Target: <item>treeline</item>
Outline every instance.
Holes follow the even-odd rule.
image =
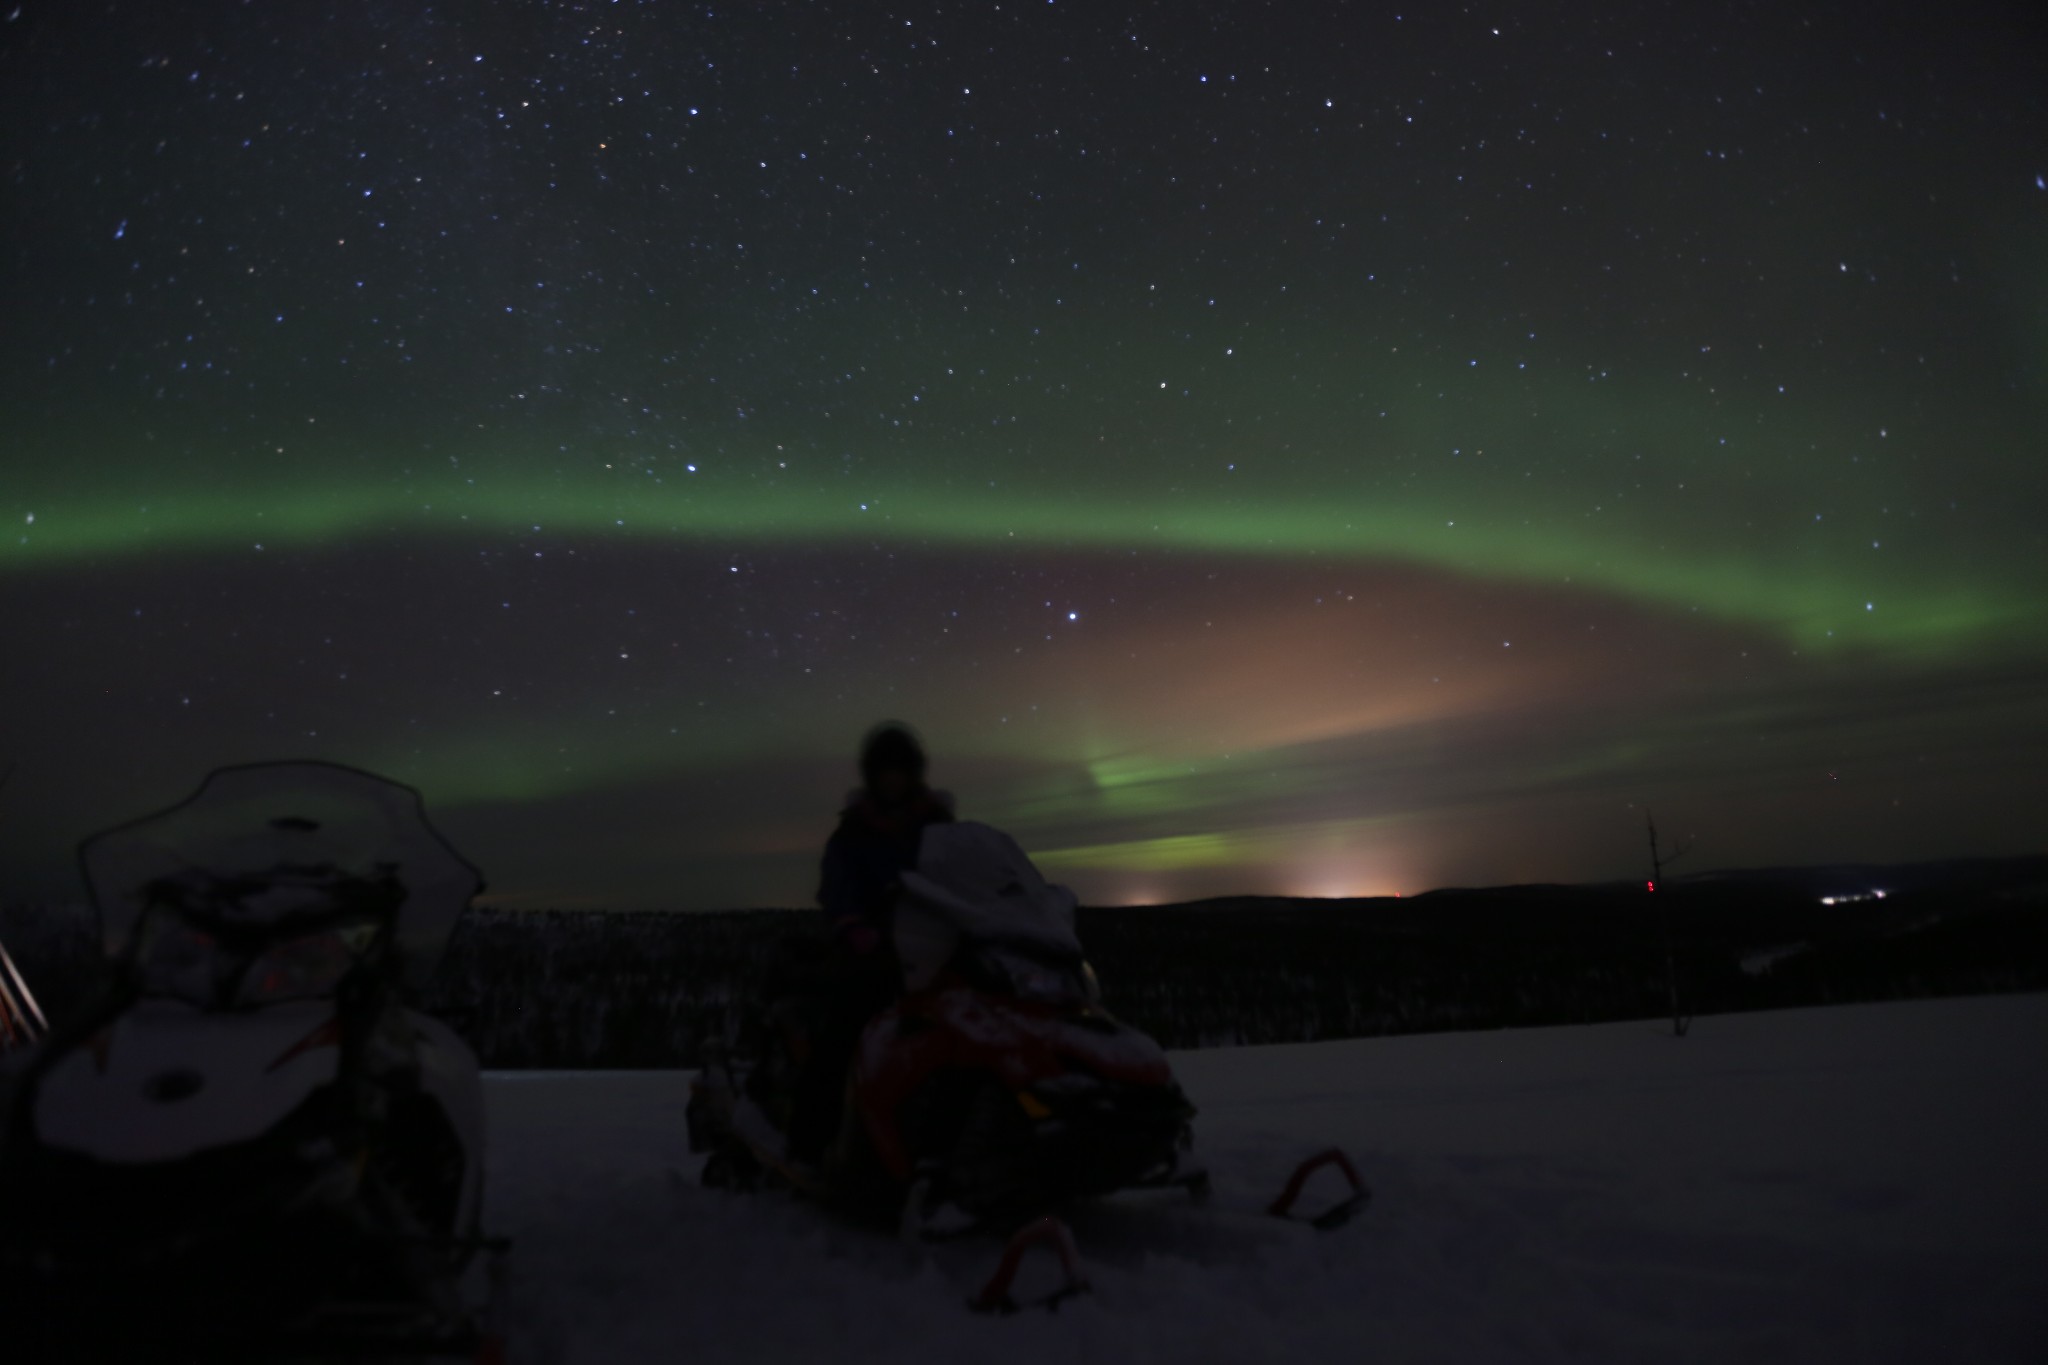
[[[1985,890],[1948,890],[1830,908],[1805,895],[1746,887],[1697,887],[1660,900],[1642,892],[1561,887],[1442,893],[1407,900],[1340,903],[1230,902],[1195,908],[1083,912],[1082,933],[1115,1010],[1175,1047],[1281,1043],[1411,1032],[1571,1024],[1654,1017],[1670,1011],[1666,920],[1682,1009],[1688,1014],[2048,988],[2048,906],[2041,899]]]
[[[1352,902],[1242,900],[1173,907],[1081,910],[1078,926],[1114,1011],[1174,1048],[1312,1041],[1411,1032],[1584,1023],[1656,1016],[1669,1010],[1665,938],[1667,915],[1683,1008],[1698,1014],[1828,1003],[2048,989],[2048,904],[2009,888],[1959,887],[1829,907],[1802,891],[1708,884],[1658,899],[1637,890],[1531,887]],[[452,941],[430,1006],[463,1028],[491,1067],[655,1067],[693,1064],[703,1038],[730,1035],[784,939],[816,931],[813,914],[761,911],[722,914],[480,913]]]
[[[457,927],[425,1007],[464,1033],[489,1068],[655,1068],[694,1064],[702,1039],[729,1035],[784,938],[808,925],[812,916],[783,911],[665,913],[584,911],[515,912],[472,910]]]
[[[1667,1014],[1666,928],[1684,1010],[1701,1015],[1764,1008],[2048,988],[2048,906],[2035,882],[1955,885],[1830,906],[1802,888],[1712,880],[1653,895],[1630,888],[1530,887],[1344,902],[1245,899],[1156,908],[1081,910],[1078,926],[1114,1011],[1174,1048],[1295,1042],[1409,1032],[1584,1023]],[[729,1035],[784,939],[817,931],[807,912],[650,913],[472,911],[456,931],[425,1007],[461,1029],[490,1068],[688,1067],[706,1037]],[[0,913],[0,934],[54,1011],[91,987],[98,955],[82,917]]]

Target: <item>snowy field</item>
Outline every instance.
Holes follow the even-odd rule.
[[[704,1191],[682,1140],[687,1077],[679,1073],[495,1074],[488,1081],[494,1144],[490,1222],[516,1238],[510,1320],[514,1362],[865,1362],[1436,1361],[2032,1362],[2048,1356],[2048,997],[2023,995],[1704,1018],[1683,1041],[1655,1022],[1379,1039],[1176,1055],[1223,1208],[1203,1211],[1174,1196],[1129,1197],[1072,1218],[1097,1292],[1051,1313],[990,1320],[965,1311],[963,1293],[995,1257],[993,1245],[951,1246],[939,1257],[834,1222],[785,1198]],[[1331,1141],[1348,1147],[1377,1197],[1351,1227],[1321,1237],[1245,1213],[1296,1159]]]

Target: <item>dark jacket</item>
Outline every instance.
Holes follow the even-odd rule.
[[[952,821],[952,800],[947,793],[922,789],[897,808],[884,807],[865,791],[856,793],[844,810],[825,848],[817,896],[836,939],[859,952],[870,951],[886,934],[900,875],[916,863],[922,831],[932,824]]]

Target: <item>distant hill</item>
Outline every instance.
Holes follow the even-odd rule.
[[[1347,900],[1229,897],[1173,906],[1081,909],[1077,923],[1113,1009],[1175,1048],[1654,1017],[1669,1012],[1664,930],[1668,919],[1684,1009],[1697,1015],[1790,1005],[2048,989],[2048,857],[1873,868],[1771,869],[1681,877],[1652,895],[1639,883],[1442,890],[1418,897]],[[782,941],[815,928],[812,914],[758,911],[704,915],[504,914],[474,918],[452,947],[438,986],[441,1006],[465,1022],[493,1065],[688,1065],[702,1037],[730,1032]],[[1882,889],[1886,897],[1822,903]]]
[[[1590,1022],[1668,1015],[1667,924],[1683,1010],[1700,1015],[1793,1005],[2048,989],[2048,856],[1913,864],[1718,871],[1671,879],[1653,895],[1641,882],[1444,889],[1412,897],[1328,900],[1234,896],[1170,906],[1082,908],[1078,925],[1111,1007],[1173,1048],[1292,1042],[1394,1033]],[[755,986],[788,938],[817,931],[814,913],[770,910],[692,913],[473,910],[456,931],[427,1005],[457,1024],[491,1067],[661,1067],[693,1064],[702,1039],[734,1030]],[[89,912],[18,907],[0,912],[0,933],[52,1013],[60,1013],[92,988],[100,961]]]
[[[1667,889],[1742,887],[1768,892],[1788,891],[1813,896],[1938,889],[2018,890],[2048,885],[2048,854],[2013,857],[1955,859],[1899,864],[1844,864],[1715,870],[1667,877]],[[1534,904],[1609,894],[1636,895],[1647,889],[1643,879],[1590,883],[1534,883],[1476,887],[1449,886],[1405,896],[1342,898],[1313,898],[1243,895],[1212,897],[1185,902],[1114,908],[1190,912],[1235,911],[1282,906],[1348,907],[1429,904],[1462,897],[1522,899]]]

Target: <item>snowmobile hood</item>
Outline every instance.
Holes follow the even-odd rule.
[[[239,1014],[221,1014],[170,1001],[145,1001],[110,1025],[90,1044],[65,1053],[42,1080],[32,1113],[38,1138],[49,1145],[118,1164],[162,1163],[260,1137],[338,1073],[339,1055],[331,1001],[299,1001]]]
[[[901,875],[905,892],[950,922],[967,941],[1024,944],[1078,957],[1082,950],[1074,928],[1076,897],[1067,887],[1047,882],[1014,840],[1002,831],[975,821],[931,825],[922,832],[917,866]]]
[[[426,986],[461,912],[483,885],[482,877],[429,825],[417,790],[365,772],[325,762],[283,762],[221,768],[210,775],[192,797],[172,808],[96,835],[80,846],[80,859],[110,954],[123,950],[155,887],[168,880],[201,876],[277,886],[275,891],[252,895],[237,906],[238,924],[252,928],[305,911],[308,888],[325,880],[394,885],[399,894],[395,930],[403,982],[414,991]]]

